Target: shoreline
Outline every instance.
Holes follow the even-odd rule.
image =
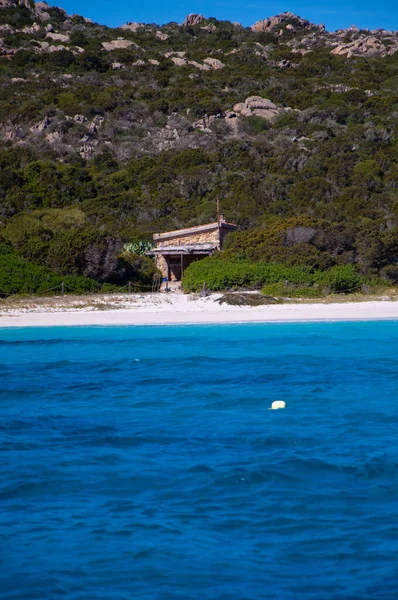
[[[136,296],[132,298],[113,299],[113,305],[109,299],[93,300],[93,304],[84,306],[64,299],[47,299],[48,303],[11,308],[0,312],[0,328],[87,326],[149,326],[231,324],[258,323],[339,322],[357,321],[398,320],[398,302],[386,299],[355,302],[273,304],[253,307],[245,306],[237,307],[218,303],[219,293],[203,298],[179,294],[164,296]]]

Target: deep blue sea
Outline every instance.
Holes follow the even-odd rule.
[[[287,324],[151,327],[95,327],[0,329],[0,593],[1,599],[146,600],[376,600],[395,600],[398,596],[398,322]],[[267,410],[275,398],[287,401],[286,410]]]

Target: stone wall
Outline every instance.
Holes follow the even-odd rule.
[[[215,228],[214,230],[195,234],[185,235],[178,237],[177,236],[170,239],[164,240],[159,241],[157,245],[177,246],[182,245],[190,244],[194,244],[211,243],[218,247],[220,243],[219,230]]]
[[[168,269],[167,262],[164,256],[162,255],[156,255],[156,267],[160,270],[162,274],[162,278],[164,278],[168,276]]]

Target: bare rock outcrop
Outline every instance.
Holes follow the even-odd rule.
[[[274,31],[279,28],[287,22],[294,20],[294,24],[290,23],[287,24],[286,28],[292,31],[299,29],[309,28],[316,27],[311,22],[300,17],[291,12],[286,12],[281,14],[261,20],[252,25],[251,30],[259,32],[270,32]]]
[[[192,60],[193,61],[188,61],[190,65],[191,65],[200,70],[206,71],[210,71],[211,69],[211,67],[210,66],[206,64],[202,64],[196,61]]]
[[[165,40],[169,39],[169,35],[166,34],[159,30],[158,29],[155,33],[155,35],[158,39],[162,41],[167,41]]]
[[[291,108],[279,108],[269,100],[258,96],[252,96],[247,98],[244,102],[238,103],[233,107],[233,110],[228,110],[223,114],[204,115],[201,119],[192,123],[192,128],[201,130],[205,133],[213,133],[211,126],[217,121],[220,120],[226,123],[230,127],[232,135],[238,135],[240,118],[245,117],[257,116],[267,120],[272,121],[284,112],[288,112],[292,110]]]
[[[121,49],[128,49],[132,47],[138,48],[137,44],[129,40],[121,39],[115,39],[117,40],[112,40],[109,42],[102,42],[102,45],[103,49],[109,52],[114,50]]]
[[[168,140],[178,140],[180,137],[179,133],[177,129],[178,128],[173,128],[171,125],[167,124],[164,128],[160,130],[159,135],[160,138]]]
[[[188,62],[186,58],[182,58],[177,56],[171,56],[170,58],[173,63],[177,66],[183,66],[187,64]]]
[[[395,43],[390,38],[388,46],[383,43],[382,39],[371,36],[366,36],[348,43],[338,45],[330,52],[335,55],[345,56],[349,58],[356,55],[373,56],[379,55],[384,56],[391,55],[398,51],[398,39],[395,39]]]
[[[83,53],[85,50],[77,46],[72,48],[62,44],[56,45],[51,45],[49,42],[45,41],[32,40],[30,41],[36,45],[33,49],[36,53],[53,53],[63,51],[69,51],[76,55]]]
[[[185,56],[186,52],[167,52],[164,56],[168,58],[177,66],[184,66],[189,64],[200,70],[206,71],[215,70],[223,69],[226,65],[219,60],[212,58],[208,58],[204,59],[203,64],[193,60],[188,60]]]
[[[169,51],[164,54],[165,57],[168,58],[172,56],[176,56],[181,58],[185,57],[186,53],[186,51],[178,51],[172,52],[174,51]]]
[[[46,35],[46,39],[51,39],[54,41],[66,42],[67,44],[70,40],[70,39],[69,35],[65,34],[48,32]]]
[[[192,14],[187,15],[183,23],[182,22],[182,26],[193,26],[198,25],[205,20],[205,19],[204,15],[194,13]]]
[[[36,2],[34,9],[35,14],[40,21],[45,22],[50,20],[50,16],[48,12],[49,6],[46,2]]]
[[[220,60],[208,57],[209,58],[205,58],[203,62],[208,65],[214,70],[219,70],[225,67],[225,64],[220,61]]]
[[[204,26],[203,25],[200,29],[204,31],[207,31],[208,33],[212,33],[217,30],[217,26],[212,23],[209,24]]]
[[[33,25],[31,26],[26,26],[22,29],[22,33],[34,35],[40,32],[41,28],[41,26],[37,23],[33,23]]]
[[[187,64],[188,64],[188,60],[185,58],[186,52],[184,51],[178,51],[174,52],[171,51],[164,53],[164,57],[168,58],[177,66],[183,66]]]
[[[60,141],[62,139],[63,135],[61,132],[55,131],[53,132],[51,132],[46,135],[45,138],[50,144]]]
[[[88,160],[92,158],[94,150],[94,147],[96,144],[88,142],[89,141],[84,140],[79,149],[79,153],[82,158],[86,160]],[[95,141],[98,143],[96,139]]]
[[[216,120],[221,118],[221,115],[205,115],[200,119],[192,124],[193,129],[198,129],[204,132],[205,133],[213,133],[211,126]]]
[[[15,33],[15,30],[11,26],[7,24],[2,24],[4,25],[0,25],[0,35],[11,35]]]
[[[21,129],[18,125],[14,124],[8,123],[0,126],[0,133],[2,136],[4,141],[16,141],[22,138],[22,131]]]
[[[0,39],[0,57],[4,57],[10,59],[14,56],[17,51],[17,49],[13,48],[9,48],[5,46],[3,39]]]
[[[240,116],[248,117],[251,116],[257,116],[269,120],[273,120],[286,109],[281,109],[269,100],[258,96],[252,96],[247,98],[244,102],[236,104],[232,110]]]
[[[130,31],[134,33],[139,29],[145,26],[144,25],[143,23],[133,22],[127,22],[125,25],[121,26],[121,29]]]
[[[47,54],[48,53],[51,53],[70,50],[69,48],[63,45],[57,45],[59,46],[51,45],[46,49]]]
[[[20,6],[21,7],[31,8],[31,5],[29,0],[0,0],[0,8],[8,8]]]
[[[47,115],[43,120],[36,124],[31,127],[30,130],[33,133],[40,133],[47,129],[51,123],[51,120]]]
[[[225,112],[225,121],[228,125],[232,131],[233,136],[238,136],[239,134],[239,122],[238,115],[235,111],[231,110]]]

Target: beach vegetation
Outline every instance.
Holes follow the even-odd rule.
[[[279,298],[305,298],[309,299],[314,298],[320,298],[326,295],[320,287],[300,285],[293,285],[283,282],[271,284],[265,285],[262,289],[262,293],[266,296],[271,296]]]
[[[198,291],[204,287],[213,291],[220,291],[243,288],[252,289],[259,289],[267,283],[276,283],[280,281],[288,280],[297,283],[305,282],[310,276],[310,268],[297,266],[289,267],[282,265],[271,264],[260,262],[251,262],[247,260],[230,260],[217,257],[209,257],[193,263],[186,269],[183,279],[183,286],[185,291]]]
[[[368,281],[367,277],[359,274],[355,267],[351,265],[337,265],[325,270],[311,268],[307,265],[289,265],[261,262],[255,262],[239,258],[232,260],[221,255],[217,257],[210,257],[193,263],[186,269],[183,280],[183,286],[186,291],[198,291],[204,287],[213,291],[235,290],[240,288],[253,289],[262,289],[264,294],[274,296],[303,297],[320,297],[332,293],[353,293],[360,290],[361,286]]]
[[[16,294],[60,294],[64,282],[64,288],[67,293],[85,293],[95,291],[98,287],[96,281],[84,277],[74,276],[61,277],[56,273],[50,269],[30,262],[20,257],[13,253],[0,256],[0,291],[3,297]]]
[[[226,293],[221,296],[218,301],[219,305],[226,304],[232,306],[249,306],[254,307],[273,304],[281,304],[283,301],[273,295],[268,296],[258,292],[234,292],[232,293]]]

